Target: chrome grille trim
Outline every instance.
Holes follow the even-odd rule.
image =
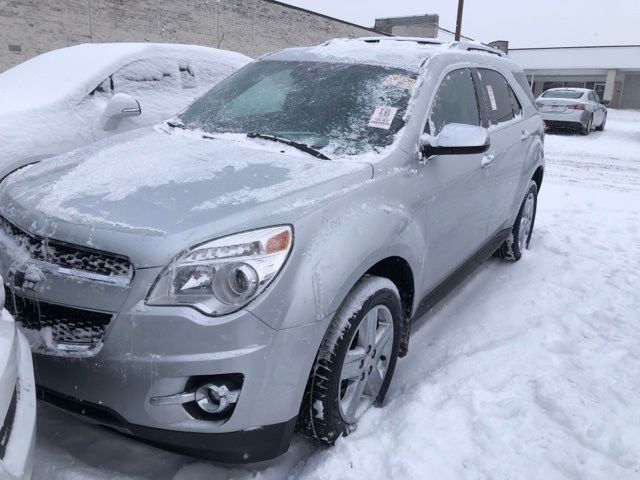
[[[0,229],[18,245],[25,250],[34,261],[43,263],[52,273],[123,286],[130,285],[135,269],[127,257],[97,250],[31,234],[21,229],[0,215]]]

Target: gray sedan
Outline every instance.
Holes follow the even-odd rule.
[[[607,109],[604,104],[609,102],[602,101],[594,90],[579,88],[554,88],[546,91],[536,99],[536,105],[541,114],[547,128],[565,128],[577,130],[583,135],[588,135],[592,129],[600,131],[604,130],[607,117]]]

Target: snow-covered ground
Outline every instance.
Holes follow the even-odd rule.
[[[585,137],[559,134],[546,136],[547,166],[531,248],[517,265],[492,259],[437,309],[416,323],[408,357],[399,362],[385,407],[368,412],[357,431],[331,449],[317,448],[296,438],[289,453],[268,467],[230,469],[156,449],[40,405],[35,480],[126,479],[314,479],[546,479],[640,479],[640,111],[611,111],[606,131]]]

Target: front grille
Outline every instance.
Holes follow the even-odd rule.
[[[4,459],[6,453],[6,449],[10,439],[16,411],[17,399],[17,385],[16,383],[11,401],[2,426],[0,430],[0,459]]]
[[[4,232],[8,236],[17,244],[26,250],[32,259],[54,265],[58,267],[58,273],[71,275],[82,276],[111,283],[129,284],[133,276],[133,267],[129,260],[125,257],[84,247],[77,246],[27,233],[0,215],[0,226]]]
[[[42,330],[46,328],[50,329],[51,339],[62,350],[72,349],[76,347],[81,350],[93,349],[101,343],[107,328],[112,318],[112,314],[81,309],[39,301],[20,296],[5,287],[6,298],[5,303],[5,308],[14,315],[16,321],[20,323],[22,327],[28,330]]]

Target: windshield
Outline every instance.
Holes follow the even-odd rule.
[[[179,118],[187,128],[200,129],[209,133],[253,133],[268,134],[306,144],[330,157],[375,152],[393,143],[395,135],[404,125],[404,117],[415,81],[415,74],[401,69],[362,64],[263,60],[248,65],[213,88],[189,107]]]
[[[580,99],[584,93],[579,91],[565,90],[560,91],[550,91],[544,92],[543,97],[550,98]]]

